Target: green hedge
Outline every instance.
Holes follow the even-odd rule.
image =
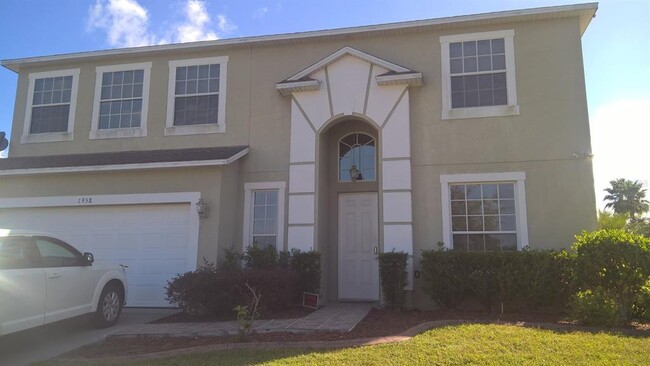
[[[298,278],[295,272],[277,267],[273,268],[240,270],[216,269],[210,263],[197,270],[180,274],[168,282],[166,289],[167,301],[189,314],[211,314],[219,316],[233,316],[233,307],[248,303],[249,290],[245,287],[247,283],[261,293],[261,307],[263,313],[272,313],[284,310],[288,307],[298,305],[297,299],[297,288]]]
[[[378,257],[379,261],[379,267],[381,286],[385,302],[388,308],[401,310],[405,302],[405,288],[407,284],[407,274],[406,270],[408,257],[408,254],[403,252],[388,252],[386,253],[380,253]]]
[[[650,239],[620,230],[601,230],[593,232],[584,232],[576,238],[570,252],[538,251],[500,252],[460,252],[444,250],[422,252],[421,263],[424,289],[437,304],[452,309],[469,302],[480,302],[487,310],[496,311],[502,304],[508,310],[533,311],[542,306],[554,305],[559,309],[568,309],[571,317],[581,323],[608,326],[626,323],[636,318],[645,321],[650,320]]]
[[[470,302],[478,302],[491,311],[500,311],[502,304],[507,310],[528,311],[534,310],[541,306],[558,305],[566,302],[569,291],[567,278],[570,273],[569,263],[565,254],[548,251],[492,252],[487,253],[425,250],[420,259],[424,289],[438,305],[451,309]]]
[[[575,285],[578,291],[589,291],[601,293],[603,297],[613,300],[617,307],[617,313],[618,323],[629,322],[635,314],[644,311],[638,310],[644,306],[638,303],[638,299],[643,296],[644,287],[650,278],[650,239],[642,236],[629,233],[622,230],[602,230],[593,232],[585,232],[577,237],[572,247],[574,258],[574,277]]]

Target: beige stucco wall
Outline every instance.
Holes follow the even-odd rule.
[[[98,62],[72,63],[22,70],[19,79],[10,151],[10,156],[46,155],[107,151],[142,150],[207,146],[250,145],[250,153],[223,178],[218,169],[197,169],[117,173],[69,174],[58,176],[0,177],[0,197],[152,192],[197,190],[209,196],[213,210],[210,218],[201,222],[199,257],[217,257],[217,249],[212,243],[218,240],[222,249],[241,242],[243,182],[288,181],[291,102],[275,91],[275,84],[320,60],[346,45],[422,73],[424,86],[409,89],[413,210],[413,239],[415,256],[442,239],[440,189],[440,174],[504,172],[526,172],[526,197],[530,246],[536,248],[567,248],[577,231],[595,228],[596,209],[591,162],[586,159],[573,159],[573,153],[591,153],[578,17],[547,20],[477,26],[456,25],[453,29],[414,31],[295,42],[269,46],[242,46],[190,52],[179,51],[153,54],[146,57],[113,56]],[[441,120],[441,81],[440,36],[514,28],[517,95],[521,113],[516,116],[454,120]],[[225,134],[163,136],[166,117],[168,60],[225,55],[229,56]],[[96,66],[152,61],[148,130],[148,137],[102,140],[89,140]],[[81,68],[74,136],[74,141],[20,145],[24,117],[28,72]],[[319,196],[319,217],[324,215],[330,223],[337,204],[333,196]],[[319,227],[319,247],[333,244],[333,228]],[[324,258],[328,263],[337,258],[328,252]],[[109,175],[113,183],[109,186],[102,184]],[[326,176],[323,164],[319,164],[320,176]],[[321,180],[316,185],[324,187],[329,183]],[[321,155],[329,150],[321,146]]]

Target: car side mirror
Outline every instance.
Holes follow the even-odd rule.
[[[86,260],[88,264],[88,265],[92,265],[93,262],[94,264],[94,257],[92,253],[88,252],[84,252],[83,255]]]

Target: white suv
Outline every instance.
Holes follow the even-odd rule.
[[[95,263],[92,253],[81,253],[69,244],[48,235],[13,231],[0,229],[0,336],[14,332],[85,314],[94,313],[94,319],[99,327],[106,327],[116,324],[126,297],[127,282],[124,268],[118,265]]]

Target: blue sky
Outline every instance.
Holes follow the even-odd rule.
[[[254,1],[224,0],[0,0],[0,60],[150,44],[274,34],[326,29],[546,6],[582,3],[586,1],[538,0],[401,0],[346,0],[258,0]],[[649,145],[650,141],[650,20],[650,0],[605,0],[600,2],[597,15],[583,37],[583,49],[594,160],[595,187],[598,201],[602,200],[602,189],[608,186],[608,181],[618,177],[642,180],[647,186],[650,181]],[[10,132],[17,76],[3,67],[0,71],[0,131]]]

